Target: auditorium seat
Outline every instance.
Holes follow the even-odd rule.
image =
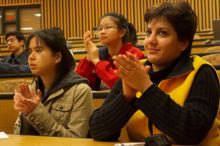
[[[203,56],[201,57],[204,59],[209,62],[213,65],[220,65],[220,53],[216,53],[218,54],[211,54]]]
[[[0,93],[13,93],[15,88],[16,88],[18,84],[26,82],[26,83],[30,83],[32,81],[29,79],[13,79],[11,80],[5,80],[0,82]]]

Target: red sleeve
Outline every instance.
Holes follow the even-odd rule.
[[[114,72],[114,70],[116,70],[110,63],[109,61],[101,60],[96,64],[95,68],[96,70],[96,72],[97,74],[102,81],[110,87],[108,88],[112,88],[114,84],[118,79],[118,77]]]
[[[145,57],[144,53],[138,48],[137,48],[133,46],[129,47],[127,51],[133,54],[135,54],[138,59],[144,59]]]
[[[95,68],[94,64],[86,59],[81,59],[76,68],[76,72],[83,77],[87,78],[89,80],[89,84],[92,89],[96,88],[95,87],[96,77],[95,72]]]
[[[112,88],[115,83],[118,79],[119,77],[113,72],[116,70],[110,62],[105,60],[100,60],[96,65],[95,67],[96,71],[97,74],[102,81],[110,87],[108,88]],[[120,53],[123,54],[127,51],[133,54],[135,54],[138,59],[142,59],[146,57],[145,56],[144,54],[140,49],[133,46],[129,46],[131,47],[127,47],[126,50],[124,50]]]

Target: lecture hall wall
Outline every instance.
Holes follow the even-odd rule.
[[[4,6],[25,5],[29,5],[40,4],[41,10],[42,15],[41,28],[48,28],[56,26],[61,27],[64,31],[66,37],[82,37],[83,33],[93,27],[98,25],[99,19],[102,15],[108,12],[117,12],[121,13],[127,17],[129,21],[136,25],[137,32],[145,32],[144,19],[144,12],[149,8],[154,5],[168,0],[4,0],[0,0],[0,7]],[[212,19],[220,19],[220,0],[185,0],[188,1],[196,12],[198,16],[198,31],[212,29]],[[176,0],[169,0],[170,1],[178,1]]]

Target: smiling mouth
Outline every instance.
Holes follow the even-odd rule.
[[[108,37],[100,37],[100,40],[106,39]]]
[[[148,52],[158,52],[160,50],[156,49],[147,49]]]

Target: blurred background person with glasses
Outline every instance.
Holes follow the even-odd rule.
[[[115,55],[122,54],[129,52],[136,55],[137,58],[142,59],[144,58],[144,54],[142,52],[139,48],[135,47],[137,41],[136,30],[134,26],[130,23],[127,20],[123,15],[115,13],[108,13],[101,17],[99,26],[94,29],[94,30],[98,36],[101,43],[104,47],[99,48],[93,43],[92,38],[92,31],[87,31],[84,35],[84,44],[87,51],[87,55],[86,58],[80,60],[79,64],[77,65],[76,72],[89,80],[89,84],[93,90],[98,90],[111,89],[114,84],[118,79],[118,77],[115,73],[116,68],[113,63],[112,57]]]

